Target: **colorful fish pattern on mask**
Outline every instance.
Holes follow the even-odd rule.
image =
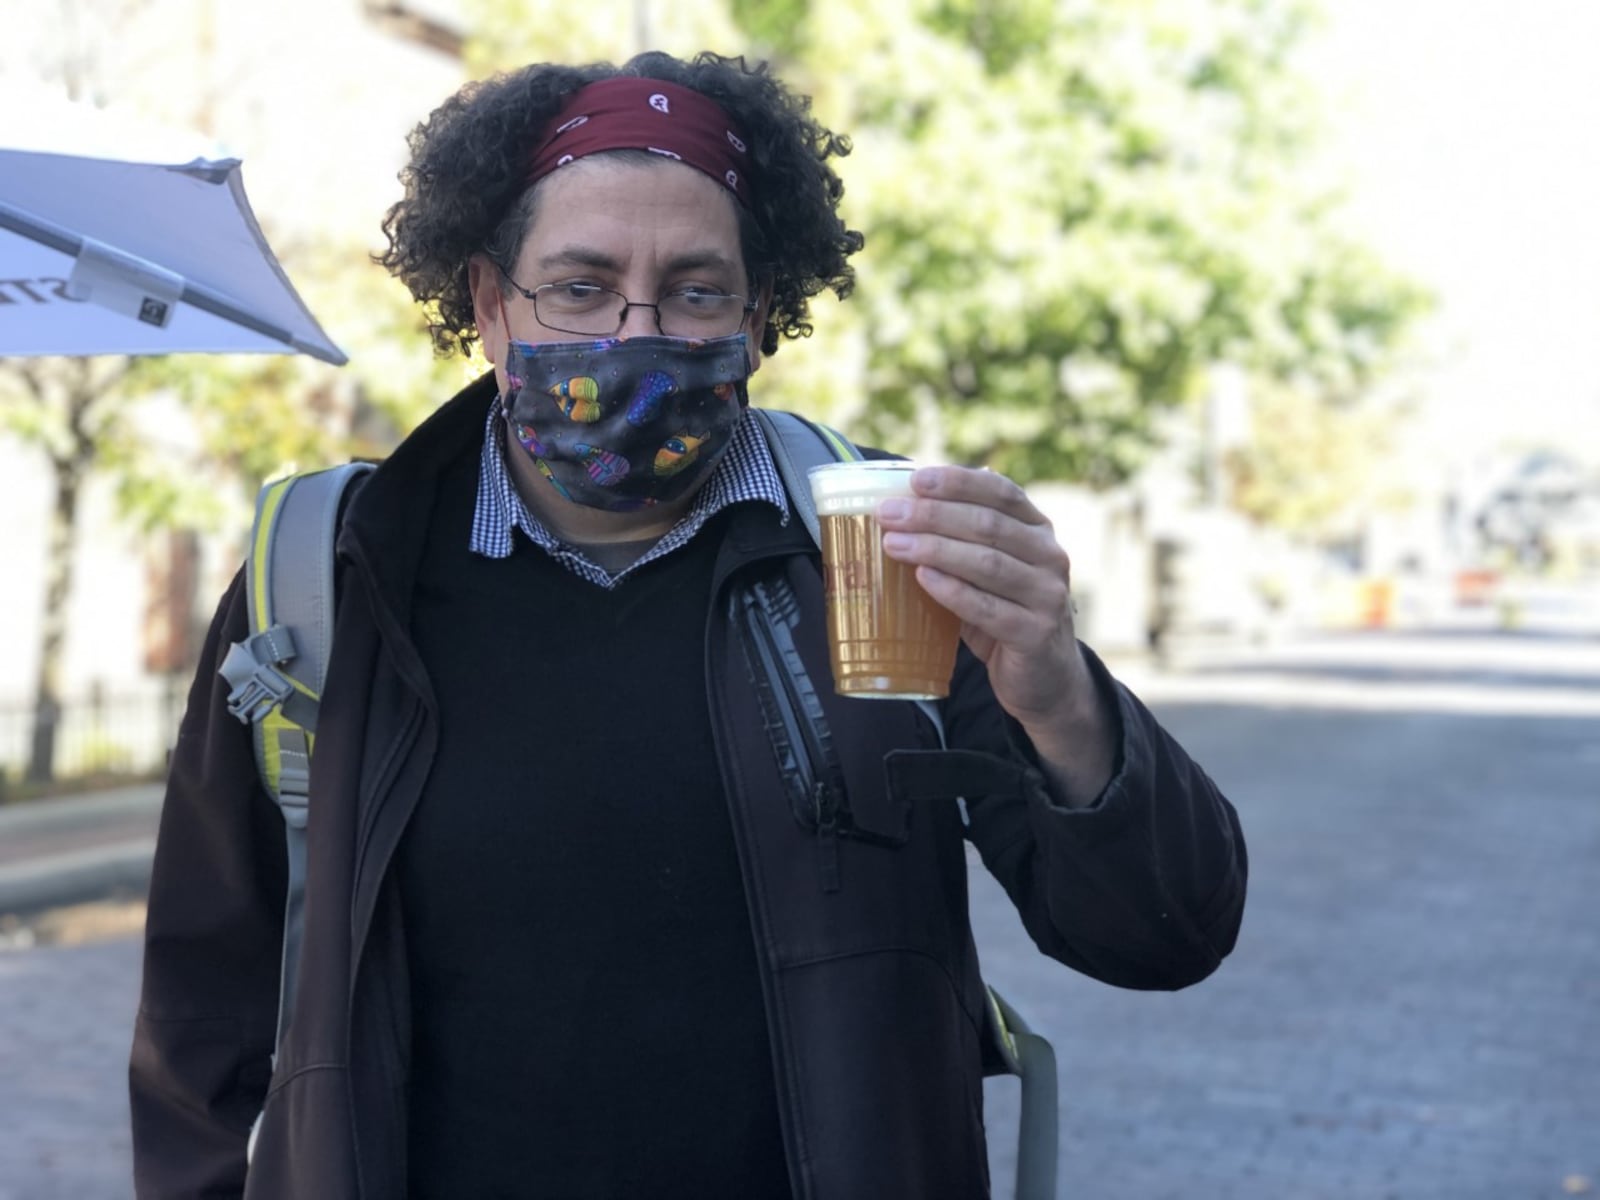
[[[548,389],[550,394],[556,397],[558,408],[571,420],[582,423],[591,423],[598,420],[601,414],[598,382],[590,377],[578,377],[562,381]]]
[[[653,466],[658,477],[670,477],[686,469],[694,463],[705,439],[686,433],[680,433],[668,439],[655,456]]]
[[[609,451],[582,443],[576,443],[574,449],[593,481],[605,487],[614,487],[625,479],[630,469],[630,464],[620,456]]]
[[[663,400],[674,392],[677,386],[671,376],[659,371],[652,371],[641,380],[629,406],[627,418],[630,425],[642,427],[654,420],[659,413]],[[725,388],[729,385],[718,384],[717,388]],[[725,400],[727,396],[722,394],[718,397]]]
[[[563,498],[579,504],[614,511],[630,511],[689,495],[707,479],[728,445],[747,400],[745,388],[749,367],[746,336],[738,334],[708,341],[653,337],[542,344],[511,342],[507,354],[508,389],[501,403],[516,441]]]
[[[529,453],[537,459],[546,457],[549,452],[539,440],[535,431],[525,425],[514,424],[514,433],[517,440]]]

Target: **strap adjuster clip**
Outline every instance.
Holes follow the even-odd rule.
[[[269,663],[260,661],[245,643],[235,643],[230,649],[219,672],[232,687],[228,697],[227,708],[234,717],[246,724],[258,723],[274,708],[280,706],[294,691],[292,683]]]

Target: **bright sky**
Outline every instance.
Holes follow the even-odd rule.
[[[1453,450],[1467,440],[1536,440],[1577,448],[1600,458],[1600,1],[1584,0],[1326,0],[1329,23],[1316,67],[1336,96],[1342,92],[1338,153],[1355,168],[1355,215],[1388,255],[1432,286],[1443,303],[1429,342],[1439,362],[1427,378],[1434,430]]]

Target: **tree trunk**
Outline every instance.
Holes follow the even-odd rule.
[[[54,777],[55,753],[61,715],[61,670],[74,576],[74,550],[81,471],[73,461],[55,460],[53,475],[55,493],[50,523],[46,565],[46,581],[41,626],[40,651],[35,693],[34,723],[26,778],[29,783],[49,783]]]

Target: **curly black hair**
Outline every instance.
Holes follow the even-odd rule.
[[[841,299],[853,288],[854,272],[846,260],[864,244],[862,234],[845,226],[837,211],[844,187],[827,159],[850,153],[849,139],[824,128],[810,113],[810,99],[794,94],[771,74],[767,65],[705,52],[686,62],[659,51],[636,56],[620,67],[605,62],[579,66],[536,64],[463,87],[409,134],[410,162],[399,174],[406,193],[388,212],[382,226],[390,247],[374,259],[402,281],[424,308],[437,354],[468,351],[478,337],[468,281],[468,257],[481,251],[502,264],[514,262],[531,219],[539,188],[526,185],[530,154],[567,96],[591,82],[620,75],[660,79],[693,89],[717,102],[744,134],[750,149],[751,211],[739,210],[742,250],[753,279],[773,289],[761,350],[774,353],[781,337],[809,336],[809,298],[830,287]]]

